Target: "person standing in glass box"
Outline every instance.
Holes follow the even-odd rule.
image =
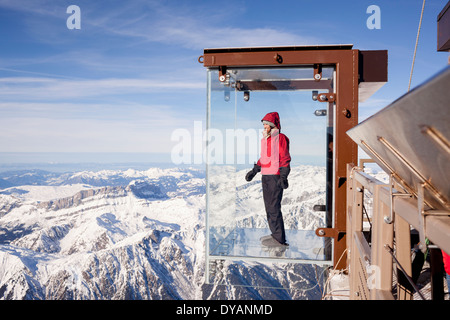
[[[290,163],[291,159],[289,151],[289,138],[280,132],[281,128],[279,114],[276,112],[272,112],[265,115],[262,121],[264,128],[261,143],[261,157],[251,170],[246,174],[245,181],[251,181],[259,171],[262,175],[262,180],[263,196],[268,223],[270,230],[272,234],[261,238],[262,245],[269,246],[278,246],[287,247],[284,225],[281,209],[281,202],[283,195],[283,190],[289,187],[287,178],[290,172]]]

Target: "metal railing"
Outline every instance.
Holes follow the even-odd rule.
[[[347,242],[347,266],[349,270],[349,279],[350,299],[385,300],[393,299],[408,300],[413,299],[415,290],[421,299],[426,299],[411,279],[412,270],[411,255],[411,229],[418,230],[422,252],[426,250],[425,238],[431,240],[434,246],[448,252],[450,244],[450,212],[426,210],[418,189],[419,196],[406,192],[391,176],[388,184],[378,180],[363,171],[361,163],[359,167],[348,163],[347,170],[347,222],[346,226]],[[370,233],[363,226],[365,207],[364,197],[371,193],[373,206]],[[403,281],[393,281],[394,270],[398,275],[399,271],[404,274]]]

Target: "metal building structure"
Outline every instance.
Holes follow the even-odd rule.
[[[349,135],[390,177],[390,184],[384,184],[365,174],[361,165],[357,167],[349,163],[348,170],[348,195],[347,236],[349,255],[351,298],[392,299],[393,263],[411,280],[412,272],[411,250],[416,243],[424,253],[428,248],[432,255],[438,256],[431,266],[437,271],[431,275],[437,279],[434,295],[442,291],[442,257],[439,250],[450,252],[450,175],[450,115],[448,106],[450,78],[450,66],[440,73],[349,131]],[[363,193],[366,188],[373,196],[373,204],[372,229],[369,236],[368,230],[363,228]],[[409,298],[418,289],[404,280],[403,285]],[[369,278],[373,272],[378,277],[371,288]],[[414,233],[418,235],[416,241],[411,240]]]

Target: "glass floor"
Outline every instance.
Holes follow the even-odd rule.
[[[294,260],[298,262],[302,261],[306,263],[323,264],[329,264],[325,251],[332,243],[326,243],[329,239],[318,237],[313,230],[286,230],[286,235],[289,245],[288,247],[268,247],[261,244],[260,238],[271,233],[268,229],[258,228],[236,228],[226,237],[220,242],[212,243],[210,250],[210,257],[215,256],[220,259],[228,258],[229,259],[237,259],[244,258],[250,260],[253,258],[256,260],[270,260],[275,259],[279,262],[286,259],[285,263]]]

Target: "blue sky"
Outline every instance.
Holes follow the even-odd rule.
[[[0,152],[146,152],[169,153],[174,144],[170,139],[172,132],[178,128],[193,130],[194,121],[206,121],[206,69],[196,61],[205,48],[222,47],[332,44],[353,44],[355,49],[368,50],[387,49],[389,53],[389,82],[368,100],[360,105],[360,121],[381,109],[406,92],[408,84],[422,1],[418,0],[298,1],[203,1],[159,1],[137,0],[124,1],[48,0],[0,0],[0,129]],[[436,52],[436,22],[438,14],[446,4],[446,0],[428,0],[425,8],[412,83],[413,88],[447,65],[448,53]],[[74,4],[81,8],[81,30],[69,30],[66,25],[68,6]],[[365,12],[369,5],[378,5],[381,10],[381,29],[369,30],[365,24],[370,15]]]

